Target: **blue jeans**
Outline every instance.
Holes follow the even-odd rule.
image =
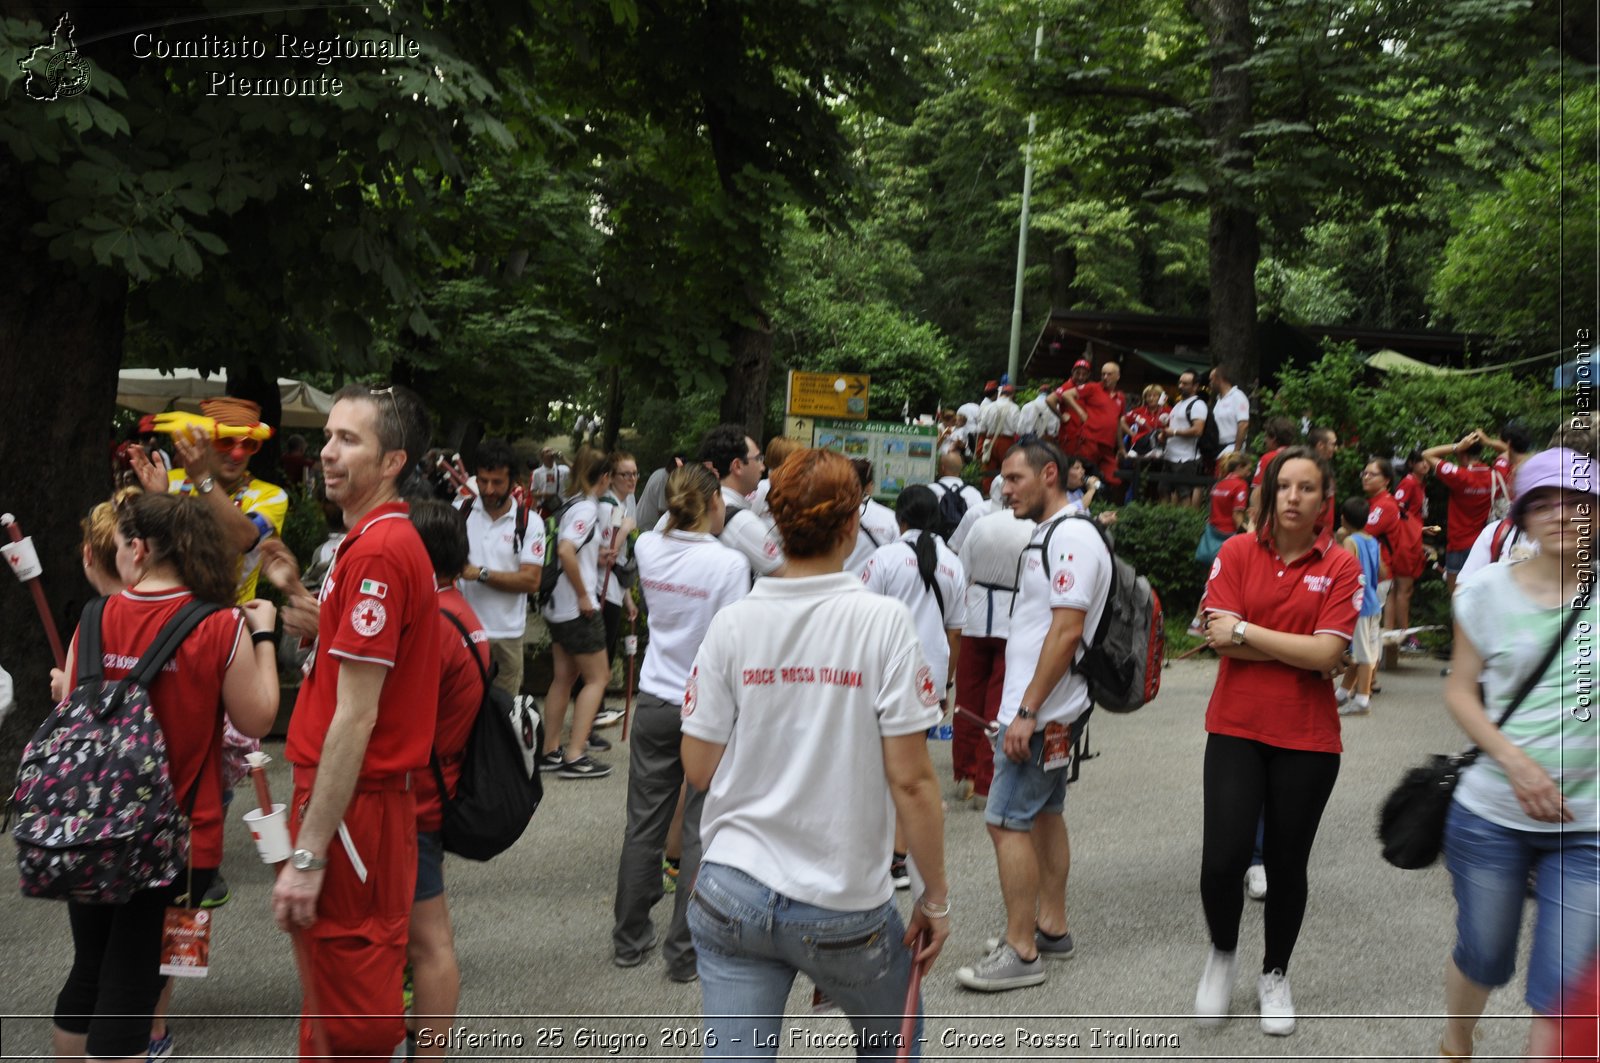
[[[850,1017],[858,1059],[892,1059],[896,1056],[913,954],[903,945],[904,927],[892,900],[871,911],[844,912],[812,906],[783,896],[741,871],[714,863],[701,863],[687,916],[698,959],[707,1045],[704,1058],[773,1059],[780,1053],[806,1055],[804,1042],[791,1045],[789,1033],[779,1031],[784,1007],[796,974],[804,973]],[[922,1019],[919,996],[916,1032],[910,1058],[919,1060]]]
[[[1600,925],[1597,885],[1600,881],[1600,836],[1593,832],[1550,832],[1519,830],[1494,824],[1453,802],[1446,821],[1444,851],[1458,906],[1457,941],[1451,958],[1464,976],[1481,986],[1498,987],[1511,980],[1530,869],[1535,871],[1536,916],[1525,1000],[1540,1015],[1558,1014],[1562,990],[1595,955]]]

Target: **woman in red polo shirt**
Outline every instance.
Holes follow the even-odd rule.
[[[57,1057],[144,1058],[150,1045],[152,1017],[166,979],[158,973],[165,909],[186,892],[196,903],[211,881],[222,854],[222,770],[219,705],[242,734],[264,736],[276,716],[279,692],[272,632],[276,616],[273,605],[259,600],[211,614],[190,634],[149,689],[150,700],[166,741],[174,791],[182,801],[193,792],[190,844],[194,878],[136,892],[126,904],[107,905],[67,902],[74,947],[74,963],[55,1004],[53,1046]],[[107,681],[123,679],[165,623],[194,599],[231,607],[234,600],[237,555],[229,551],[215,518],[196,496],[142,494],[117,508],[116,571],[126,589],[108,598],[102,615],[101,640]],[[63,669],[53,674],[53,693],[61,698],[76,667],[76,636]]]
[[[1341,741],[1331,673],[1350,642],[1362,597],[1360,565],[1316,525],[1333,484],[1331,467],[1310,448],[1298,446],[1283,449],[1266,470],[1255,518],[1256,533],[1231,537],[1217,552],[1206,590],[1206,639],[1222,658],[1206,718],[1208,735],[1203,775],[1204,819],[1201,894],[1212,945],[1196,997],[1196,1016],[1204,1024],[1218,1024],[1228,1017],[1243,899],[1241,884],[1251,859],[1258,819],[1264,820],[1263,861],[1271,888],[1265,900],[1265,954],[1258,983],[1261,1030],[1274,1036],[1293,1033],[1294,1013],[1286,972],[1305,911],[1309,856],[1321,816],[1338,773]]]

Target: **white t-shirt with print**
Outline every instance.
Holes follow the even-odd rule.
[[[550,563],[560,565],[559,542],[569,542],[577,549],[578,563],[589,602],[598,608],[598,560],[601,538],[596,526],[599,506],[594,498],[582,497],[573,501],[562,511],[556,546],[548,550]],[[576,591],[564,568],[544,612],[545,619],[552,622],[567,622],[578,618],[581,612]]]
[[[1248,421],[1250,417],[1249,400],[1242,389],[1236,386],[1231,388],[1226,395],[1217,397],[1214,402],[1212,415],[1217,418],[1218,439],[1221,445],[1219,457],[1230,453],[1234,450],[1239,423]]]
[[[570,468],[563,464],[548,467],[541,465],[535,467],[531,473],[530,486],[531,494],[538,500],[546,496],[564,494],[570,482]]]
[[[727,520],[723,531],[719,538],[724,545],[739,551],[749,562],[753,572],[760,576],[770,575],[782,565],[784,560],[777,533],[770,533],[767,525],[751,511],[749,500],[724,484],[721,488],[722,498],[731,515]]]
[[[721,610],[748,595],[751,585],[751,566],[741,553],[726,547],[710,534],[674,530],[664,534],[651,531],[640,536],[635,545],[640,584],[648,611],[649,641],[639,680],[639,689],[674,704],[681,704],[692,663],[713,617]]]
[[[469,563],[496,573],[518,572],[523,564],[543,566],[546,562],[545,523],[536,512],[529,512],[520,554],[514,547],[518,504],[514,501],[498,519],[491,518],[480,500],[475,501],[465,520]],[[481,622],[485,634],[492,639],[520,638],[525,633],[529,595],[498,590],[486,584],[462,579],[457,581],[457,587]]]
[[[910,530],[897,540],[882,547],[870,557],[860,577],[868,590],[902,601],[910,610],[924,655],[930,666],[937,690],[944,692],[950,666],[947,630],[960,628],[966,623],[965,574],[960,559],[933,533]],[[932,535],[936,546],[936,561],[933,579],[944,602],[942,614],[936,597],[923,581],[918,566],[914,544],[924,534]]]
[[[904,604],[866,591],[857,577],[840,573],[814,577],[759,580],[747,598],[717,613],[695,660],[682,709],[683,734],[726,747],[705,799],[701,820],[702,860],[737,868],[791,899],[841,912],[880,907],[894,895],[886,856],[893,846],[893,811],[883,760],[883,738],[917,734],[939,721],[939,696]]]
[[[1006,651],[1006,673],[998,719],[1002,727],[1009,726],[1038,667],[1040,653],[1056,609],[1069,608],[1086,611],[1081,649],[1091,644],[1105,606],[1111,578],[1111,558],[1097,531],[1086,521],[1064,515],[1066,509],[1037,525],[1023,553]],[[1069,667],[1040,705],[1034,707],[1039,728],[1050,722],[1071,723],[1090,706],[1087,681]],[[1041,547],[1048,534],[1050,554],[1047,577]]]

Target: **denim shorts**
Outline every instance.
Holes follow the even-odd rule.
[[[1536,912],[1525,1000],[1540,1015],[1558,1014],[1562,990],[1595,956],[1600,937],[1600,833],[1581,831],[1532,831],[1500,826],[1453,802],[1447,818],[1443,847],[1458,907],[1457,941],[1451,958],[1464,976],[1481,986],[1498,987],[1512,980],[1530,869],[1535,872],[1534,889]]]
[[[715,863],[701,863],[687,912],[701,984],[707,1058],[775,1059],[780,1049],[787,1055],[812,1058],[808,1041],[795,1041],[792,1028],[784,1028],[784,1006],[797,973],[804,973],[849,1016],[857,1058],[896,1058],[912,957],[903,940],[905,931],[893,899],[872,909],[853,911],[826,909],[788,898],[741,870]],[[921,1003],[919,998],[915,1038],[921,1036]],[[913,1040],[910,1059],[920,1059],[920,1044]]]
[[[1448,573],[1459,573],[1463,567],[1470,553],[1470,548],[1460,550],[1447,550],[1445,554],[1445,568]]]
[[[1060,814],[1064,807],[1070,765],[1047,772],[1040,766],[1044,736],[1042,727],[1031,738],[1028,759],[1019,765],[1004,754],[1003,736],[995,742],[994,771],[985,812],[985,821],[990,825],[1013,831],[1030,832],[1036,817],[1046,814]]]
[[[418,872],[413,901],[425,901],[442,895],[444,890],[442,834],[438,831],[418,832]]]

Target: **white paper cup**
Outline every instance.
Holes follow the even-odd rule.
[[[290,857],[292,850],[286,814],[286,804],[274,802],[271,812],[265,813],[258,809],[244,813],[243,818],[251,833],[261,859],[269,865],[283,862]]]

